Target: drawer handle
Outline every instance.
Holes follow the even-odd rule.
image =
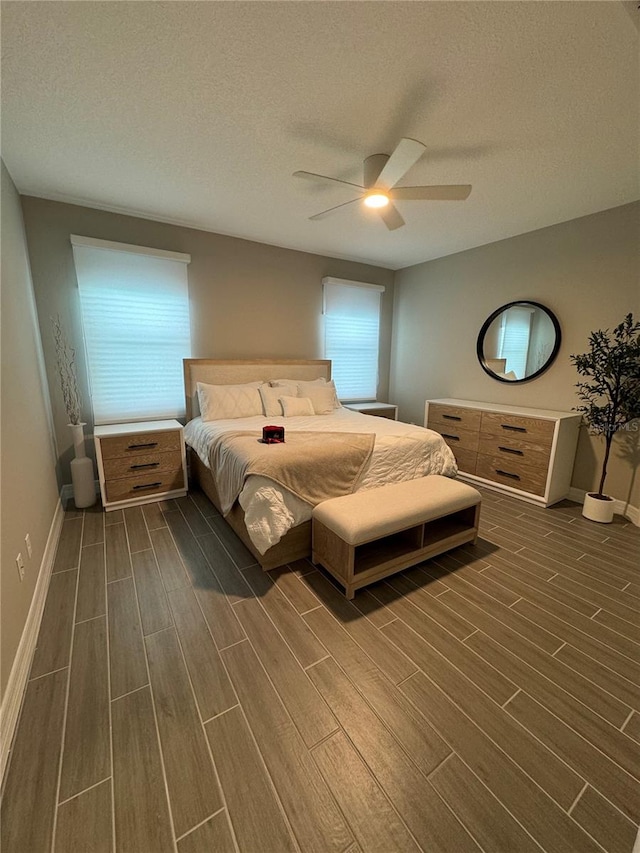
[[[460,437],[455,435],[450,434],[442,433],[442,437],[451,440],[456,441],[460,441]]]
[[[502,446],[499,446],[498,449],[503,452],[513,454],[513,455],[524,456],[524,452],[520,450],[506,447]]]
[[[159,466],[161,462],[152,462],[154,463],[135,464],[130,466],[130,470],[145,469],[154,468]]]
[[[148,442],[146,443],[142,443],[132,444],[128,445],[128,449],[135,449],[150,448],[158,446],[158,442]]]
[[[520,476],[519,475],[508,472],[498,469],[496,469],[496,474],[508,477],[509,478],[516,480],[520,480]]]
[[[515,426],[511,425],[501,424],[501,427],[506,430],[517,432],[526,433],[527,429],[524,427]]]
[[[443,414],[443,419],[458,421],[462,421],[462,417],[453,415]]]
[[[140,490],[153,489],[158,487],[162,485],[160,481],[148,484],[141,484],[133,486],[133,490]]]

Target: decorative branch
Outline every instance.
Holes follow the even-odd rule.
[[[80,423],[81,413],[81,400],[79,392],[76,371],[75,350],[69,343],[62,326],[60,316],[50,317],[53,327],[53,334],[55,343],[56,361],[65,408],[70,424],[76,425]]]

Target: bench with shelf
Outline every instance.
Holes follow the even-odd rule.
[[[323,502],[313,511],[312,562],[321,564],[345,587],[347,598],[353,598],[355,590],[465,543],[475,541],[477,536],[481,495],[471,486],[437,475],[414,480],[392,484]]]

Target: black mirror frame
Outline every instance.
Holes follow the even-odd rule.
[[[491,378],[503,383],[512,385],[530,381],[536,378],[546,371],[554,361],[559,351],[562,339],[560,325],[558,319],[550,309],[538,302],[527,300],[517,300],[502,306],[494,311],[487,319],[482,326],[477,339],[476,351],[479,362],[482,368]],[[518,305],[529,305],[541,309],[549,318],[553,324],[555,335],[555,342],[552,352],[543,366],[534,373],[521,379],[510,380],[499,376],[490,369],[486,363],[483,349],[484,337],[491,324],[501,313],[510,308]]]

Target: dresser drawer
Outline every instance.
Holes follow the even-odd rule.
[[[472,474],[476,474],[477,453],[459,448],[455,447],[451,447],[453,452],[460,472]]]
[[[547,470],[524,465],[519,461],[486,455],[480,452],[477,457],[475,474],[480,477],[540,496],[544,496],[547,478]]]
[[[145,455],[162,452],[181,451],[181,433],[177,430],[167,430],[169,431],[154,432],[106,437],[101,440],[101,452],[103,460]]]
[[[131,457],[118,458],[103,460],[104,476],[107,481],[152,473],[154,477],[159,474],[169,474],[182,470],[182,455],[180,450],[163,453],[142,454]]]
[[[547,447],[551,445],[555,428],[555,422],[551,420],[491,412],[482,412],[481,431],[483,435],[507,436],[531,439]]]
[[[550,456],[550,446],[546,445],[544,441],[540,442],[503,435],[498,436],[481,434],[479,438],[478,451],[486,455],[508,460],[513,464],[520,463],[530,468],[535,468],[546,472],[549,466]]]
[[[184,489],[184,478],[181,466],[178,471],[162,474],[153,472],[133,477],[105,481],[105,488],[107,501],[112,502],[148,497],[173,490]]]
[[[428,411],[428,420],[429,424],[434,424],[433,428],[442,431],[434,425],[442,425],[448,427],[454,426],[473,431],[478,431],[480,427],[482,412],[479,410],[430,403]]]
[[[475,452],[478,450],[479,438],[479,433],[472,431],[459,428],[455,423],[447,424],[438,423],[433,421],[429,417],[428,428],[439,432],[447,444],[455,451],[459,449]]]

